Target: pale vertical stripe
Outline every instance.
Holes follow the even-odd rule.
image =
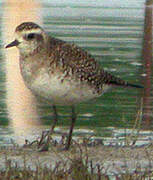
[[[5,58],[6,80],[6,87],[7,99],[6,99],[10,124],[14,129],[14,131],[18,138],[18,142],[21,143],[29,134],[29,133],[33,132],[33,127],[40,124],[39,119],[37,114],[37,110],[35,100],[31,93],[25,86],[20,73],[19,64],[19,56],[18,51],[15,47],[5,50]],[[25,21],[33,21],[42,24],[40,12],[40,3],[36,0],[37,1],[31,0],[6,0],[4,7],[3,28],[3,34],[4,44],[6,44],[14,39],[13,34],[14,36],[14,31],[16,26]]]

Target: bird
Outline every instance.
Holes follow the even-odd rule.
[[[77,118],[75,107],[79,103],[88,101],[99,97],[103,94],[109,89],[116,86],[138,88],[142,88],[142,85],[132,84],[127,82],[118,77],[117,77],[106,71],[101,66],[98,61],[96,61],[92,55],[85,50],[73,43],[70,43],[60,39],[51,36],[41,27],[37,24],[33,22],[24,22],[16,27],[14,37],[15,35],[15,40],[8,44],[5,48],[17,47],[19,51],[19,59],[20,71],[23,78],[24,82],[27,87],[37,99],[40,99],[47,103],[50,103],[53,107],[55,118],[50,132],[52,133],[55,126],[57,122],[57,111],[56,106],[62,105],[66,106],[70,106],[72,111],[71,119],[71,123],[65,149],[68,150],[71,144],[74,125]]]

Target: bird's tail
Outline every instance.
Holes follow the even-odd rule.
[[[140,85],[129,83],[119,78],[114,78],[116,79],[112,79],[112,80],[108,82],[112,85],[117,86],[127,87],[140,88],[145,88],[141,85]]]
[[[126,86],[137,88],[144,88],[144,86],[135,84],[127,83]]]
[[[134,84],[128,83],[128,82],[121,79],[113,75],[112,75],[109,73],[105,71],[102,71],[102,79],[104,83],[109,84],[115,86],[129,87],[140,88],[145,88],[141,85]]]
[[[127,82],[120,79],[115,80],[117,81],[110,81],[109,83],[115,86],[129,87],[138,88],[145,88],[141,85],[133,84]]]

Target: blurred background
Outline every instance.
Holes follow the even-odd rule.
[[[54,37],[62,39],[66,41],[75,43],[79,46],[86,50],[94,56],[96,60],[100,62],[103,68],[113,74],[131,83],[144,85],[147,76],[143,56],[144,35],[145,13],[145,0],[126,0],[122,1],[116,0],[112,1],[110,0],[93,0],[95,1],[87,0],[83,1],[79,0],[75,1],[76,0],[46,0],[42,1],[39,1],[39,8],[30,9],[29,11],[37,11],[36,22],[43,26],[45,30],[49,32]],[[95,132],[100,136],[110,135],[112,133],[107,133],[104,129],[119,128],[131,128],[134,126],[136,118],[140,109],[142,110],[142,101],[145,93],[141,89],[129,88],[115,88],[113,89],[94,101],[83,103],[77,106],[78,117],[75,128],[91,130]],[[6,96],[6,79],[9,81],[6,77],[5,54],[4,45],[7,41],[7,35],[5,39],[2,43],[2,31],[7,28],[4,22],[2,27],[0,23],[0,49],[0,90],[1,94],[0,99],[0,113],[1,137],[0,141],[7,144],[10,136],[13,137],[14,130],[9,125],[11,114],[12,113],[7,111]],[[48,128],[51,124],[53,119],[52,112],[52,108],[49,106],[40,104],[38,110],[41,125],[37,125],[38,129],[43,129]],[[59,119],[58,126],[59,128],[68,126],[70,122],[70,107],[60,106],[62,107],[58,107]],[[149,103],[147,107],[149,107],[149,111],[147,113],[149,128],[153,127],[152,121],[153,117],[152,111],[153,109],[153,91],[152,80],[150,76],[149,87],[151,88],[148,95]],[[16,4],[6,4],[6,1],[0,0],[0,21],[7,21],[8,10],[6,6],[16,6]],[[143,121],[142,124],[146,124],[145,117],[142,117]],[[40,24],[38,20],[37,15],[39,16]],[[12,27],[13,32],[16,27]],[[22,117],[18,118],[22,121]]]

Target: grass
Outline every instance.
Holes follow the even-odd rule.
[[[0,165],[0,180],[113,180],[153,180],[153,145],[151,142],[149,145],[138,148],[133,148],[138,138],[141,127],[142,117],[142,104],[141,107],[137,114],[134,126],[130,135],[127,134],[125,128],[125,146],[123,147],[115,146],[117,147],[105,146],[102,144],[91,143],[92,137],[82,139],[81,144],[77,141],[73,140],[73,144],[70,150],[61,152],[59,149],[64,145],[64,138],[61,142],[61,144],[56,142],[52,139],[50,147],[48,152],[38,152],[37,148],[39,141],[34,141],[31,143],[26,140],[25,146],[21,148],[15,145],[11,148],[0,148],[0,164],[4,164],[3,169]],[[131,172],[131,169],[128,165],[131,160],[135,165]],[[140,162],[142,160],[147,160],[147,164],[144,168]],[[109,169],[116,169],[110,173]],[[44,139],[42,133],[42,141]],[[124,117],[122,121],[125,121]],[[106,162],[108,164],[106,167]]]
[[[33,147],[23,148],[15,147],[11,149],[7,149],[0,150],[1,157],[4,156],[4,168],[1,169],[0,174],[0,180],[111,180],[113,176],[114,180],[153,180],[153,167],[152,163],[153,159],[151,146],[143,148],[143,149],[117,148],[102,146],[89,147],[86,141],[81,145],[74,141],[74,143],[70,150],[66,152],[64,150],[63,152],[59,151],[58,146],[50,148],[48,152],[37,152],[33,143]],[[128,167],[129,155],[131,155],[133,152],[132,158],[137,158],[134,163],[136,164],[135,169],[131,172]],[[143,157],[148,160],[147,167],[144,169],[139,162],[139,158],[138,153],[142,154],[143,151]],[[113,161],[111,163],[116,170],[117,171],[111,174],[109,172],[110,165],[106,167],[105,164],[106,161]],[[122,168],[117,165],[116,161],[120,158],[124,163]],[[33,160],[37,160],[32,165]],[[56,157],[53,163],[53,157]],[[20,161],[17,161],[17,158],[20,158]],[[43,160],[47,158],[47,162]],[[101,156],[102,157],[100,162],[99,160]],[[136,155],[133,157],[134,153]]]
[[[53,169],[46,166],[47,167],[36,166],[36,170],[33,170],[29,167],[24,167],[23,169],[19,168],[17,164],[16,164],[15,168],[11,166],[11,162],[7,164],[6,168],[5,170],[0,172],[0,179],[7,180],[111,180],[111,177],[104,173],[102,173],[102,166],[98,164],[97,165],[93,167],[92,162],[88,165],[81,159],[73,159],[68,169],[66,169],[63,163],[59,162],[56,165]],[[153,173],[148,170],[144,172],[139,171],[142,169],[136,169],[132,174],[125,172],[124,174],[114,175],[114,179],[119,180],[141,180],[146,179],[151,180],[153,177]],[[91,170],[89,172],[89,165]]]

